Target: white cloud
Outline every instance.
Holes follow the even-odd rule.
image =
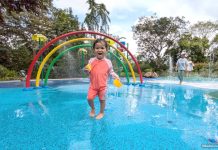
[[[74,1],[70,0],[54,0],[54,2],[53,2],[56,7],[63,8],[67,8],[71,7],[77,12],[86,12],[88,8],[88,4],[84,1],[85,2],[81,2],[81,0],[72,0]],[[83,8],[85,9],[82,9]]]
[[[188,20],[193,23],[197,22],[198,21],[215,20],[218,16],[217,12],[218,4],[216,0],[206,0],[208,1],[202,0],[163,0],[165,1],[158,0],[154,0],[156,1],[152,1],[152,3],[148,3],[148,10],[152,12],[156,12],[158,16],[162,17],[163,16],[171,17],[170,16],[174,17],[179,16],[183,16]]]
[[[71,7],[73,11],[73,14],[76,15],[81,16],[79,17],[84,17],[86,12],[87,12],[88,8],[88,3],[87,5],[86,1],[81,2],[81,0],[72,0],[74,1],[70,0],[54,0],[53,2],[54,6],[58,8],[62,8],[62,9]]]
[[[97,3],[104,3],[109,11],[122,10],[130,11],[134,11],[134,9],[133,5],[135,4],[134,1],[130,0],[107,0],[109,1],[103,0],[96,0]],[[140,3],[140,0],[139,1]]]

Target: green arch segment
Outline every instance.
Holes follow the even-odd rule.
[[[115,57],[118,61],[123,67],[126,75],[127,83],[129,83],[129,76],[128,71],[124,63],[120,60],[118,56],[117,56],[113,53],[109,51],[110,54]]]
[[[44,86],[47,86],[47,81],[53,66],[54,66],[54,65],[65,53],[69,51],[73,51],[79,48],[90,47],[92,47],[92,45],[88,44],[82,44],[84,45],[79,45],[71,47],[63,51],[57,56],[53,59],[48,68],[45,76],[44,82]],[[114,53],[110,52],[109,53],[111,54],[118,60],[123,67],[126,75],[127,81],[129,84],[129,75],[126,67],[122,62]]]

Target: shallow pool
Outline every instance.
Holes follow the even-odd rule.
[[[207,146],[211,146],[215,147],[218,137],[218,108],[217,99],[210,98],[207,93],[215,90],[203,89],[184,85],[157,83],[147,83],[143,86],[124,85],[120,90],[110,84],[108,89],[105,116],[102,120],[96,120],[88,116],[90,110],[86,100],[88,83],[78,82],[72,84],[56,85],[52,87],[27,90],[20,88],[0,88],[0,120],[1,124],[0,129],[0,149],[73,149],[71,150],[80,149],[123,149],[127,150],[140,149],[202,149]],[[96,112],[99,112],[99,101],[95,99]]]

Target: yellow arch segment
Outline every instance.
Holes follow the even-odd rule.
[[[57,50],[66,45],[70,43],[73,43],[79,41],[83,41],[88,40],[93,41],[96,39],[90,38],[79,38],[71,40],[70,40],[63,43],[59,45],[50,51],[43,60],[40,65],[37,73],[36,80],[36,87],[38,87],[40,82],[40,76],[43,68],[45,64],[48,60]],[[131,71],[134,83],[136,80],[135,75],[131,65],[128,60],[118,49],[111,45],[109,46],[111,46],[121,54],[121,55],[127,62]]]

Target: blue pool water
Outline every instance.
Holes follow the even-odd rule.
[[[23,88],[1,88],[0,91],[0,149],[69,149],[91,149],[95,150],[104,149],[122,149],[126,150],[141,149],[205,149],[202,147],[210,145],[215,146],[218,138],[218,108],[217,99],[211,98],[206,94],[214,90],[195,88],[190,86],[170,84],[147,83],[143,86],[124,85],[120,90],[110,84],[108,89],[105,116],[102,120],[96,120],[88,116],[90,110],[87,103],[86,98],[88,83],[79,83],[77,82],[73,84],[57,85],[51,87],[29,90],[23,90]],[[96,112],[99,112],[99,101],[95,99]]]

